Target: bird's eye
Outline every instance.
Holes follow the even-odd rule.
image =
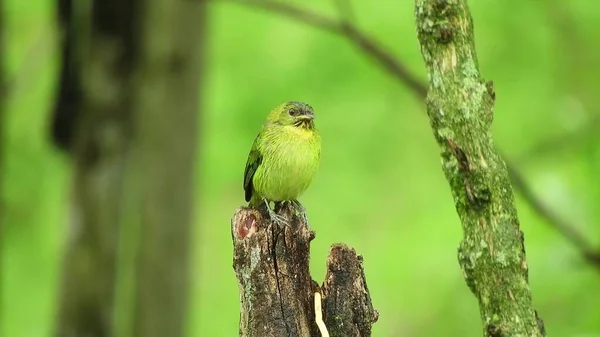
[[[297,114],[297,110],[293,108],[292,108],[288,110],[288,114],[292,116],[298,115]]]

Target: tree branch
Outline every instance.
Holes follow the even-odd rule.
[[[418,98],[422,99],[426,97],[427,89],[424,84],[408,71],[408,68],[404,65],[386,49],[378,44],[369,36],[347,21],[338,21],[317,13],[293,5],[271,0],[216,0],[216,1],[236,3],[283,15],[313,27],[331,32],[347,39],[366,55],[376,61],[392,76],[397,79],[399,83],[408,87]],[[523,176],[508,159],[506,155],[499,151],[500,155],[504,158],[508,166],[509,174],[515,189],[521,193],[523,198],[545,222],[563,235],[565,230],[571,234],[564,237],[577,249],[581,251],[583,255],[595,257],[600,256],[600,250],[591,248],[592,246],[582,233],[576,229],[575,225],[559,217],[535,195]],[[600,270],[600,261],[596,258],[586,258]]]
[[[415,11],[417,31],[423,57],[429,76],[429,87],[426,103],[432,129],[441,151],[443,171],[450,185],[456,208],[463,227],[463,238],[458,251],[458,257],[467,283],[479,301],[484,336],[542,336],[528,282],[528,272],[523,234],[520,229],[514,198],[506,165],[496,150],[492,139],[491,128],[495,95],[491,83],[485,83],[479,73],[474,41],[472,20],[466,0],[415,0]]]
[[[321,336],[317,322],[319,316],[315,315],[314,294],[323,294],[322,304],[324,321],[331,336],[353,336],[366,337],[371,335],[371,325],[377,321],[377,315],[372,306],[362,267],[362,259],[351,249],[343,245],[333,245],[328,260],[328,272],[322,291],[311,277],[309,271],[310,243],[316,235],[292,206],[285,206],[277,212],[289,219],[289,225],[282,228],[269,220],[268,216],[253,208],[241,207],[235,213],[232,219],[232,237],[234,248],[233,267],[237,277],[240,291],[240,316],[239,335],[244,337]],[[353,332],[348,334],[340,332]]]
[[[514,169],[511,165],[507,165],[508,171],[512,184],[515,189],[519,190],[524,199],[528,200],[530,205],[535,212],[542,215],[559,233],[576,247],[584,260],[596,267],[600,270],[600,252],[592,246],[592,245],[575,227],[564,221],[551,209],[547,207],[536,197],[532,189],[524,180],[521,174]]]
[[[581,146],[587,142],[592,141],[597,132],[600,128],[600,115],[596,115],[591,118],[582,126],[576,129],[540,142],[529,149],[519,158],[519,162],[528,162],[535,158],[550,154],[554,154],[574,147]]]
[[[411,91],[419,97],[424,97],[426,94],[426,88],[419,79],[412,75],[408,69],[395,58],[392,54],[376,42],[375,39],[362,32],[353,25],[344,21],[338,21],[314,12],[291,5],[276,1],[266,0],[216,0],[223,2],[228,2],[246,5],[254,8],[277,13],[299,21],[311,26],[339,35],[348,39],[363,52],[377,62],[387,71],[400,80],[401,84],[408,86]]]

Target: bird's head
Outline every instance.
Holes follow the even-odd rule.
[[[295,101],[284,103],[272,110],[267,119],[268,122],[285,126],[292,126],[309,129],[314,129],[314,121],[315,115],[312,107],[306,103]]]

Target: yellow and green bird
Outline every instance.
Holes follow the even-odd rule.
[[[313,108],[305,103],[293,101],[281,104],[270,112],[260,131],[256,137],[249,153],[245,169],[243,186],[245,191],[245,200],[252,206],[258,206],[263,203],[267,206],[270,218],[280,223],[286,223],[285,219],[272,210],[269,203],[292,202],[301,208],[304,214],[304,209],[297,199],[307,189],[316,173],[319,165],[321,153],[321,137],[315,126],[315,116]]]

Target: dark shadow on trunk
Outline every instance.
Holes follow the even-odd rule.
[[[58,0],[59,20],[65,32],[60,83],[52,124],[52,139],[57,146],[67,151],[74,165],[74,170],[69,239],[64,260],[60,313],[57,329],[57,336],[183,336],[187,305],[188,273],[188,253],[195,182],[194,177],[197,152],[200,80],[204,26],[204,5],[196,2],[156,0],[120,1],[113,0],[93,1],[91,8],[66,0]]]

